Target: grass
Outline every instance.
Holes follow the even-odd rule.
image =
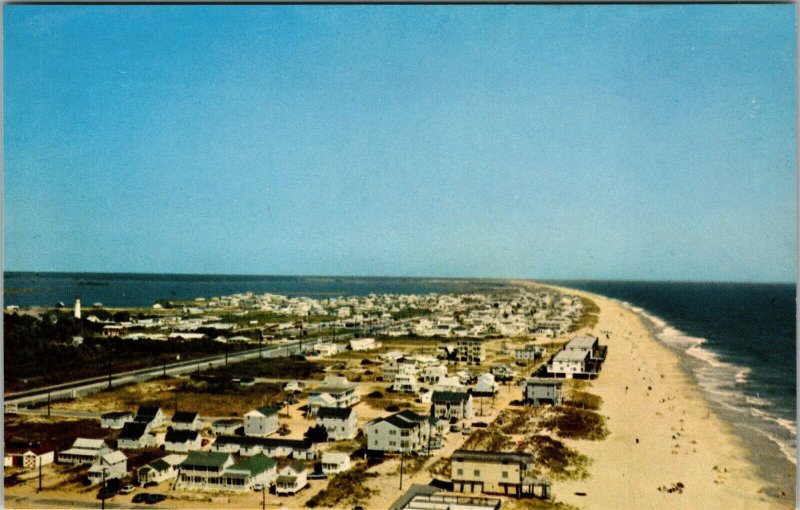
[[[53,421],[42,421],[39,417],[28,419],[21,417],[6,415],[4,421],[4,436],[6,445],[13,448],[16,444],[25,445],[29,444],[56,447],[61,451],[70,448],[76,437],[93,438],[103,438],[109,435],[109,431],[101,428],[98,420],[85,419],[77,420],[54,416]]]
[[[573,390],[568,399],[565,399],[564,404],[570,406],[583,409],[594,410],[599,410],[602,404],[602,397],[586,392],[577,390]]]
[[[258,377],[288,379],[308,379],[323,373],[323,366],[317,362],[294,358],[257,358],[207,370],[201,373],[208,375],[239,377]]]
[[[522,434],[532,432],[536,427],[536,419],[540,413],[538,408],[533,408],[530,407],[521,409],[503,409],[493,423],[502,433],[509,434]]]
[[[450,457],[440,458],[435,462],[428,468],[428,472],[433,476],[438,478],[449,479],[451,478],[451,467],[452,463]]]
[[[570,327],[570,331],[576,331],[585,328],[592,329],[596,326],[600,309],[596,303],[590,299],[584,297],[580,297],[583,307],[582,314],[580,318]]]
[[[567,406],[562,406],[554,409],[554,412],[547,417],[541,422],[542,426],[553,431],[560,437],[575,439],[599,440],[605,438],[609,432],[605,424],[605,418],[594,411]]]
[[[533,435],[521,448],[526,451],[532,451],[536,457],[536,471],[541,473],[542,469],[546,470],[549,477],[555,480],[577,480],[589,478],[588,467],[591,463],[590,459],[584,455],[566,446],[562,442],[545,435]]]
[[[475,430],[467,439],[463,444],[462,448],[467,450],[488,451],[508,451],[514,447],[514,443],[511,437],[493,428]]]
[[[348,471],[334,475],[329,479],[327,487],[308,500],[304,505],[310,508],[322,507],[329,508],[346,508],[366,501],[375,491],[365,486],[364,482],[366,478],[378,476],[374,473],[368,473],[366,464],[360,463]]]
[[[578,510],[578,507],[554,500],[526,499],[512,500],[510,499],[505,502],[503,506],[503,510]]]

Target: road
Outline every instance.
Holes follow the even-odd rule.
[[[11,411],[18,407],[23,407],[53,400],[77,397],[112,387],[146,380],[165,375],[174,376],[193,372],[197,370],[220,366],[226,364],[226,356],[222,354],[196,360],[161,365],[148,368],[116,373],[108,376],[89,379],[7,394],[4,398],[6,411]],[[229,354],[227,358],[227,363],[235,363],[260,357],[269,358],[285,357],[299,352],[307,347],[324,341],[318,338],[289,343],[269,348],[260,348]]]

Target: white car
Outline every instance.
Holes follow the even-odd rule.
[[[130,494],[135,491],[135,487],[132,485],[128,484],[123,487],[119,490],[119,493],[125,495]]]
[[[253,485],[253,490],[259,492],[264,490],[264,484],[260,483],[257,483]]]

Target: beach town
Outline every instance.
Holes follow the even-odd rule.
[[[712,411],[679,365],[676,354],[654,340],[641,317],[616,301],[578,291],[520,281],[496,294],[376,295],[319,299],[248,293],[183,301],[158,301],[148,310],[106,310],[102,304],[58,303],[54,310],[6,308],[7,316],[56,314],[87,325],[88,334],[68,338],[70,348],[81,349],[94,335],[106,342],[214,343],[256,353],[253,358],[232,359],[172,375],[167,365],[137,382],[73,388],[70,398],[33,401],[6,392],[5,427],[5,506],[11,508],[105,507],[134,508],[149,504],[167,508],[389,508],[394,509],[663,508],[774,508],[793,506],[793,488],[778,486],[757,470],[743,444]]]

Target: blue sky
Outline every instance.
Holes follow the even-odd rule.
[[[6,270],[653,279],[796,281],[796,32],[795,5],[518,6],[112,6],[10,5],[4,6],[4,266]]]

